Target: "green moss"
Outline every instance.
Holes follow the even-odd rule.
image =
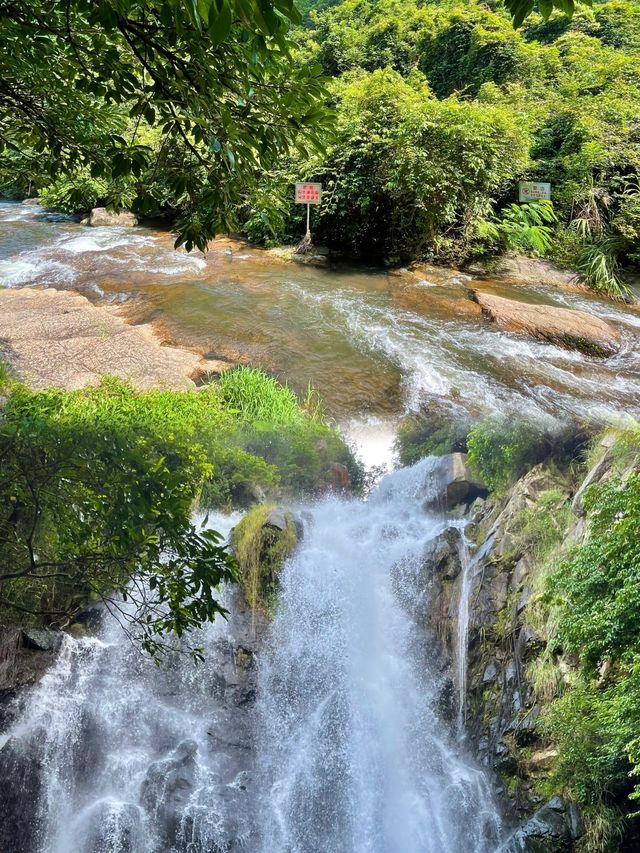
[[[277,507],[273,504],[263,504],[256,507],[246,514],[232,532],[231,541],[233,550],[240,568],[240,580],[248,602],[253,610],[262,610],[268,613],[272,610],[275,599],[278,575],[286,559],[293,551],[297,543],[297,531],[291,512],[284,512],[287,529],[283,530],[269,523],[269,516]]]

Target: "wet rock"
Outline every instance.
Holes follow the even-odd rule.
[[[131,227],[138,224],[138,220],[137,216],[129,211],[110,211],[103,207],[98,207],[91,210],[89,216],[82,220],[82,224],[94,227],[110,227],[114,226],[121,227]]]
[[[425,548],[422,560],[423,566],[428,572],[436,574],[446,580],[453,580],[458,576],[461,570],[460,541],[460,531],[456,528],[450,527],[429,542]]]
[[[104,375],[114,375],[130,381],[142,391],[155,387],[185,390],[196,387],[190,378],[201,366],[201,355],[170,346],[163,346],[150,325],[130,325],[107,307],[93,305],[81,294],[49,288],[38,290],[26,288],[0,290],[0,337],[4,340],[8,359],[17,376],[35,388],[57,387],[69,390],[98,384]]]
[[[482,678],[482,683],[488,683],[494,681],[496,678],[498,673],[498,669],[495,662],[493,660],[485,669]]]
[[[349,491],[352,487],[352,481],[350,473],[346,466],[335,461],[330,467],[330,476],[332,488],[342,491]]]
[[[609,447],[604,447],[602,453],[594,466],[590,469],[573,498],[572,505],[572,510],[578,515],[584,515],[583,499],[586,491],[593,484],[598,483],[609,470],[613,459],[612,451]]]
[[[303,265],[318,267],[329,267],[329,249],[324,246],[314,246],[308,251],[300,252],[294,251],[291,256],[291,260],[296,263]]]
[[[534,814],[528,821],[518,828],[508,841],[500,847],[498,853],[566,853],[572,850],[573,844],[577,837],[576,830],[580,830],[580,824],[575,817],[575,812],[570,809],[560,797],[554,797]]]
[[[178,834],[183,813],[196,784],[196,764],[195,757],[198,747],[194,740],[186,740],[179,744],[170,756],[151,765],[141,786],[141,803],[156,826],[168,849],[175,844]]]
[[[56,649],[59,645],[61,638],[58,633],[48,629],[42,628],[22,628],[22,639],[23,645],[27,648],[42,651],[51,651]]]
[[[42,745],[36,737],[28,741],[13,739],[8,741],[0,751],[0,850],[15,853],[32,853],[37,847],[37,814],[41,788]]]
[[[281,531],[287,531],[287,513],[282,507],[276,507],[267,514],[265,521],[263,525],[273,527]]]
[[[470,503],[479,497],[486,497],[487,493],[486,486],[471,472],[466,463],[468,454],[457,452],[440,457],[438,464],[437,477],[441,485],[441,490],[445,509],[451,509],[460,503]]]
[[[621,337],[619,331],[606,321],[582,311],[554,306],[526,303],[501,297],[474,289],[473,297],[481,306],[485,315],[494,322],[507,330],[525,333],[537,338],[567,349],[576,349],[588,355],[603,357],[613,355],[619,351]]]

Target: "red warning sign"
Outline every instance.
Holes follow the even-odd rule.
[[[322,188],[322,183],[301,182],[295,184],[295,203],[314,204],[321,204]]]

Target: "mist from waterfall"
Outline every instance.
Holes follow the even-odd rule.
[[[451,729],[438,717],[437,706],[443,683],[433,665],[432,644],[420,619],[430,566],[424,566],[425,547],[445,526],[444,518],[426,513],[423,504],[431,498],[438,479],[435,462],[431,458],[385,477],[367,502],[335,498],[324,500],[310,511],[302,544],[282,572],[279,604],[261,664],[259,709],[263,730],[260,761],[265,799],[261,816],[263,839],[260,853],[489,853],[496,849],[500,825],[484,773],[458,755]]]

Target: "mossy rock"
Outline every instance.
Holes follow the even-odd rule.
[[[276,596],[278,575],[286,559],[293,551],[298,541],[298,530],[292,513],[272,504],[262,504],[249,511],[233,530],[231,536],[231,545],[239,565],[241,583],[247,600],[251,608],[269,613],[273,608]]]

